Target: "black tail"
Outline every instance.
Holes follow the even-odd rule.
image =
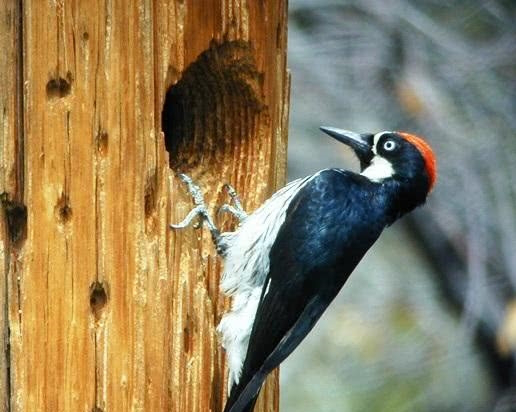
[[[254,398],[250,399],[249,403],[243,408],[245,409],[238,409],[239,412],[253,412],[259,395],[258,393]],[[227,404],[226,405],[226,410],[225,408],[224,412],[232,412],[236,409],[232,409],[232,407]]]
[[[266,376],[256,374],[251,380],[246,383],[241,381],[239,384],[232,387],[231,392],[224,409],[224,412],[253,412],[261,388]]]

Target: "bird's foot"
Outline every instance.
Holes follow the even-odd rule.
[[[226,204],[222,205],[219,210],[219,214],[225,212],[232,214],[238,219],[240,223],[246,219],[248,215],[243,208],[239,197],[236,191],[231,185],[226,183],[224,184],[224,188],[227,192],[231,199],[234,205]]]
[[[195,206],[179,224],[170,224],[170,229],[182,229],[187,227],[191,224],[195,217],[200,216],[200,223],[206,222],[211,234],[218,253],[222,255],[224,251],[224,247],[222,245],[222,238],[219,230],[215,225],[211,217],[208,212],[201,189],[193,181],[190,177],[185,174],[179,174],[179,177],[187,186],[188,191],[192,197]]]

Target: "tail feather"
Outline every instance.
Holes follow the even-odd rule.
[[[267,375],[257,374],[246,384],[241,381],[238,385],[234,385],[231,392],[224,409],[224,412],[253,412],[261,387]]]
[[[248,404],[243,407],[243,409],[237,409],[231,408],[227,411],[230,412],[234,412],[238,410],[238,411],[243,412],[253,412],[259,395],[258,393],[256,396],[249,400]]]

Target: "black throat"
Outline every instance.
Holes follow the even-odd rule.
[[[387,220],[389,225],[399,218],[426,202],[428,182],[419,182],[418,179],[404,180],[393,178],[389,178],[378,184],[375,189],[375,199],[382,204],[385,211]]]

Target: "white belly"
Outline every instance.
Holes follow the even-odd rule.
[[[226,248],[224,268],[221,284],[221,290],[226,294],[233,297],[231,311],[224,315],[217,329],[222,337],[222,342],[227,354],[229,369],[229,388],[238,382],[246,355],[250,336],[261,294],[269,269],[269,253],[279,230],[284,221],[289,204],[298,192],[313,176],[295,180],[277,192],[258,209],[246,218],[235,232],[230,232],[222,234]]]

